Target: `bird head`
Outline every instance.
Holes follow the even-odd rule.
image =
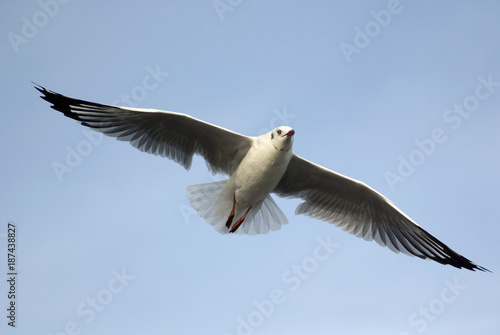
[[[285,126],[281,126],[276,128],[267,134],[276,149],[280,151],[287,151],[291,149],[293,142],[293,138],[295,131],[291,127]]]

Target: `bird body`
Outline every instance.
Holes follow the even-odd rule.
[[[226,187],[234,187],[233,191],[236,197],[236,202],[245,207],[249,207],[262,200],[274,190],[285,172],[293,153],[291,149],[293,141],[293,133],[291,128],[283,127],[281,129],[282,135],[277,135],[275,130],[257,137],[250,148],[233,175],[229,179]],[[273,139],[269,141],[272,135]]]
[[[281,225],[287,223],[286,217],[277,206],[269,195],[276,187],[286,170],[293,154],[292,147],[294,131],[288,127],[281,127],[278,134],[276,129],[253,139],[250,148],[232,175],[226,181],[207,184],[196,185],[188,187],[188,197],[191,201],[192,206],[221,233],[234,232],[251,234],[256,233],[266,233],[269,229],[274,230],[279,229]],[[234,203],[235,207],[233,216],[237,218],[243,217],[248,209],[251,209],[243,222],[243,228],[231,231],[230,227],[224,225],[224,215],[231,213],[230,203]],[[261,218],[255,214],[263,214],[261,211],[263,203],[268,215]],[[222,186],[219,193],[212,193],[218,184]],[[205,200],[203,205],[199,204],[200,200]],[[206,208],[212,209],[204,214]]]
[[[292,152],[292,145],[295,132],[292,128],[283,126],[257,137],[245,136],[183,114],[165,111],[105,105],[67,97],[39,86],[34,87],[43,94],[42,98],[52,104],[52,108],[90,128],[121,140],[126,141],[141,151],[169,158],[189,169],[194,154],[204,157],[210,172],[228,175],[228,180],[188,186],[188,198],[193,209],[219,232],[255,235],[277,230],[289,221],[271,197],[271,192],[286,198],[300,198],[304,201],[296,208],[296,214],[303,214],[332,224],[351,234],[369,241],[373,240],[397,253],[401,252],[416,257],[471,270],[489,271],[454,251],[414,222],[386,198],[365,184],[308,161]]]

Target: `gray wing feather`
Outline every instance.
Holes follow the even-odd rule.
[[[489,271],[455,252],[426,231],[409,218],[386,198],[365,184],[334,172],[294,155],[284,175],[274,191],[278,195],[284,197],[299,197],[305,201],[296,208],[296,214],[304,214],[333,224],[350,233],[369,241],[374,240],[382,246],[386,246],[395,252],[400,252],[422,258],[428,258],[443,264],[449,264],[458,268],[465,268],[473,270]]]
[[[191,167],[193,154],[197,154],[203,156],[212,173],[231,174],[239,164],[253,142],[253,138],[245,136],[194,118],[185,114],[149,109],[110,106],[71,98],[46,89],[40,86],[34,87],[43,94],[42,98],[52,104],[52,108],[90,128],[123,141],[128,141],[135,147],[142,151],[172,159],[187,169]]]

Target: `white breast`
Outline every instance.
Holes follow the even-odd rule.
[[[269,141],[265,141],[262,137],[258,137],[229,181],[230,186],[234,188],[234,192],[238,205],[245,207],[249,207],[258,202],[263,200],[268,194],[272,192],[285,172],[292,155],[292,150],[286,151],[280,151],[275,149]]]

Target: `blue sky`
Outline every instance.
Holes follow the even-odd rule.
[[[0,11],[3,107],[0,125],[1,134],[0,242],[3,277],[7,277],[7,223],[17,224],[17,329],[7,326],[7,281],[0,283],[2,334],[347,334],[491,334],[500,331],[499,243],[500,108],[500,26],[498,2],[439,1],[213,1],[42,1],[4,2]],[[186,198],[186,186],[224,178],[210,175],[202,159],[196,158],[189,172],[171,161],[139,152],[128,144],[85,131],[82,126],[49,108],[32,86],[32,81],[61,93],[86,100],[182,112],[246,135],[256,135],[282,124],[296,129],[294,151],[303,157],[374,187],[443,243],[494,273],[472,272],[393,253],[386,248],[356,238],[327,223],[293,214],[300,201],[274,198],[291,222],[279,231],[256,237],[220,235],[194,214]]]

